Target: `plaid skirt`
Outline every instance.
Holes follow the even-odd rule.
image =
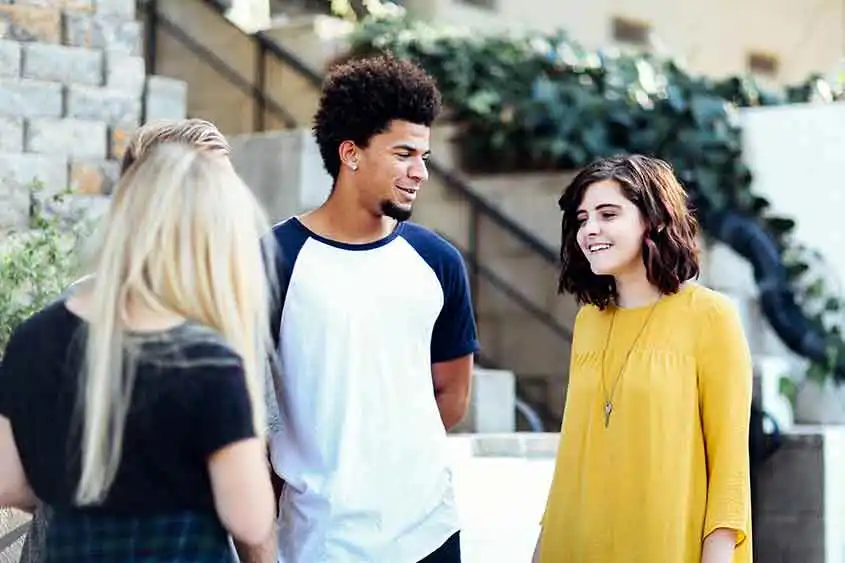
[[[97,515],[79,511],[56,511],[51,516],[46,536],[43,563],[85,562],[90,563],[233,563],[237,560],[230,546],[228,535],[215,515],[190,511],[138,517],[126,516]]]

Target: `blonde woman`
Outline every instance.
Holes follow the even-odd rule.
[[[270,293],[261,247],[255,243],[268,229],[261,209],[225,157],[181,143],[164,143],[130,163],[115,191],[90,271],[94,275],[70,295],[34,315],[15,330],[0,366],[0,506],[30,507],[39,498],[53,509],[46,539],[46,561],[231,561],[228,533],[242,544],[260,546],[273,536],[274,500],[265,459],[263,365],[269,343],[267,312]]]

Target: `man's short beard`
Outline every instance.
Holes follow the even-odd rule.
[[[399,222],[407,221],[412,215],[412,208],[405,209],[398,206],[390,200],[386,200],[381,202],[380,208],[383,214],[396,220]]]

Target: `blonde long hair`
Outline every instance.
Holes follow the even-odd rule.
[[[134,376],[133,362],[124,362],[127,306],[130,299],[161,313],[173,313],[215,329],[243,360],[256,433],[263,437],[265,426],[263,363],[272,346],[269,331],[269,307],[274,281],[271,275],[272,249],[263,240],[269,229],[268,220],[249,188],[240,179],[226,156],[183,143],[164,143],[146,150],[126,171],[116,187],[110,207],[104,219],[93,258],[92,305],[88,320],[84,369],[82,448],[82,472],[76,499],[81,504],[95,503],[103,499],[118,470],[125,420],[131,401]]]
[[[121,174],[125,173],[136,161],[144,156],[148,150],[165,142],[182,143],[187,144],[196,148],[226,156],[230,156],[231,150],[229,142],[214,124],[206,120],[195,118],[178,120],[158,120],[149,122],[139,127],[128,142],[121,161]]]

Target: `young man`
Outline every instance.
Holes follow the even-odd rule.
[[[447,453],[446,430],[460,421],[466,411],[477,338],[465,267],[459,252],[442,238],[421,226],[406,222],[427,177],[430,126],[441,109],[440,93],[432,79],[414,64],[387,57],[376,57],[336,66],[325,83],[313,128],[325,167],[334,180],[332,194],[319,209],[280,223],[273,229],[283,259],[278,273],[282,291],[281,310],[275,319],[283,378],[280,391],[281,430],[271,438],[272,464],[285,483],[280,502],[279,543],[282,562],[455,563],[460,561],[459,526]]]

